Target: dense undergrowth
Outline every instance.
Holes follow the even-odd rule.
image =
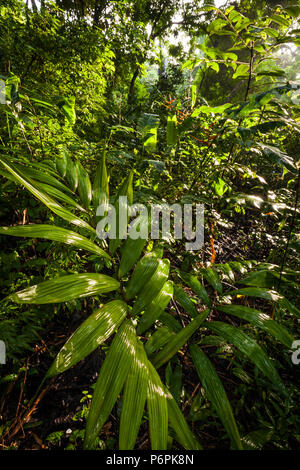
[[[1,262],[0,339],[6,347],[6,363],[0,365],[0,446],[4,449],[298,449],[300,440],[299,393],[299,182],[299,5],[289,2],[240,1],[218,8],[208,2],[140,1],[71,3],[63,1],[30,6],[19,0],[0,2],[1,130],[0,178]],[[180,240],[173,236],[151,240],[147,216],[140,210],[134,225],[129,213],[125,222],[141,237],[123,239],[117,222],[117,236],[101,240],[97,235],[108,214],[96,210],[109,202],[114,205],[117,216],[121,213],[120,196],[126,196],[129,204],[142,204],[150,211],[152,204],[204,205],[204,245],[198,250],[186,250],[187,235]]]

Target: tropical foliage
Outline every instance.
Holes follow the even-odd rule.
[[[179,449],[200,450],[204,448],[259,449],[267,448],[292,449],[299,447],[300,421],[295,412],[299,395],[296,362],[290,359],[299,336],[299,129],[299,5],[288,2],[237,2],[218,7],[212,2],[145,1],[32,3],[10,0],[0,6],[2,103],[0,107],[1,149],[0,165],[1,187],[2,290],[0,336],[7,348],[7,364],[0,366],[1,413],[7,403],[0,429],[3,448],[22,448],[18,434],[21,429],[43,428],[43,423],[31,421],[41,401],[47,401],[47,391],[71,371],[96,359],[97,369],[72,416],[81,423],[67,443],[62,429],[47,428],[43,440],[30,430],[39,447],[79,449]],[[130,203],[143,203],[150,210],[152,204],[205,204],[205,242],[201,250],[185,251],[185,241],[171,237],[155,240],[142,234],[148,233],[148,217],[141,216],[134,222],[127,208],[125,227],[133,227],[140,236],[135,239],[122,237],[120,229],[121,195]],[[111,202],[116,210],[117,237],[98,238],[100,226],[107,231],[106,214],[98,211]],[[47,334],[64,328],[63,341],[50,342]],[[16,413],[11,413],[14,400],[18,403]],[[42,365],[32,363],[38,355]]]

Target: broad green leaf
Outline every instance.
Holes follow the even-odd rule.
[[[220,114],[224,112],[224,111],[232,106],[232,104],[228,103],[225,104],[220,106],[214,107],[212,107],[205,105],[199,107],[194,110],[191,116],[193,117],[197,117],[200,113],[208,114],[212,113],[215,114],[220,113]]]
[[[173,294],[173,283],[169,281],[167,283],[166,281],[156,297],[152,301],[146,309],[139,322],[137,326],[137,333],[141,334],[149,328],[160,316],[169,303]]]
[[[277,14],[273,14],[270,19],[275,22],[281,25],[281,26],[288,27],[290,26],[290,21],[286,19],[281,15]]]
[[[201,450],[202,447],[193,434],[190,429],[185,418],[179,408],[174,398],[170,392],[165,388],[166,397],[167,397],[168,414],[170,425],[175,432],[177,440],[186,450]]]
[[[148,378],[147,397],[147,401],[149,416],[150,437],[152,450],[167,450],[168,426],[168,411],[166,395],[163,385],[157,372],[151,363],[148,360]]]
[[[239,78],[237,77],[248,75],[249,65],[250,64],[239,64],[233,76],[231,77],[234,79]]]
[[[107,419],[122,389],[131,367],[137,353],[137,340],[133,326],[130,321],[125,320],[116,335],[110,347],[99,374],[96,384],[88,417],[86,427],[84,445],[84,449],[90,449],[94,448],[96,439]]]
[[[127,313],[127,307],[126,303],[120,300],[115,300],[106,304],[101,308],[97,310],[86,319],[63,346],[46,374],[48,378],[63,372],[71,367],[87,356],[91,353],[106,340],[108,339],[115,330],[122,322],[125,318]]]
[[[160,259],[156,270],[149,280],[144,286],[140,292],[137,299],[134,304],[132,310],[132,315],[135,315],[139,313],[153,301],[155,297],[159,294],[163,286],[168,278],[170,266],[170,262],[167,258],[162,260]],[[170,285],[167,286],[170,288]]]
[[[198,92],[197,94],[197,92],[198,88],[196,84],[194,82],[191,87],[192,97],[191,102],[191,106],[193,109],[196,103],[197,99]]]
[[[72,191],[59,180],[58,175],[55,177],[48,174],[44,171],[37,170],[14,162],[14,168],[22,175],[26,178],[52,186],[57,189],[68,194],[69,196],[73,196]]]
[[[271,318],[266,314],[252,308],[241,305],[223,305],[221,306],[216,306],[215,308],[220,311],[233,315],[239,318],[241,318],[258,327],[270,334],[290,349],[293,341],[293,338],[284,327],[283,327],[276,321]]]
[[[149,356],[166,344],[169,340],[174,334],[175,333],[168,328],[166,327],[160,327],[151,335],[145,346],[145,350],[148,356]]]
[[[93,203],[96,212],[98,206],[102,205],[107,206],[109,199],[109,191],[108,178],[106,164],[106,156],[104,151],[103,153],[100,162],[97,168],[94,182],[93,187]]]
[[[22,225],[10,227],[0,227],[0,234],[14,236],[22,237],[43,238],[67,244],[75,246],[78,248],[83,249],[109,259],[111,258],[105,251],[85,237],[73,231],[51,225],[41,224],[31,224],[29,225]]]
[[[145,353],[143,344],[137,339],[137,347],[135,355],[125,383],[124,397],[123,398],[120,424],[119,439],[119,450],[129,450],[133,449],[135,444],[142,418],[146,400],[148,380],[148,361]]]
[[[167,367],[165,371],[166,379],[166,383],[170,392],[178,405],[180,404],[182,392],[183,390],[182,385],[182,368],[181,364],[175,364],[172,370],[171,363],[169,362]]]
[[[9,296],[6,298],[18,303],[24,303],[41,304],[65,302],[70,300],[108,292],[118,289],[120,285],[118,281],[106,275],[93,273],[84,273],[82,274],[71,274],[52,279],[30,287]]]
[[[74,96],[70,96],[68,97],[64,97],[57,103],[63,112],[66,118],[69,122],[71,125],[75,124],[76,119],[75,104],[75,98]]]
[[[223,30],[226,25],[228,24],[226,20],[219,18],[215,20],[210,22],[207,28],[208,33],[211,34],[212,34],[221,29]]]
[[[34,186],[38,189],[39,189],[44,193],[58,201],[65,203],[68,205],[72,206],[82,212],[87,212],[86,209],[79,205],[76,201],[74,197],[75,196],[71,197],[54,187],[44,183],[40,183],[35,181]]]
[[[77,189],[78,185],[78,172],[76,163],[72,161],[72,160],[67,154],[66,157],[67,161],[66,174],[66,178],[69,183],[71,187],[72,191],[74,191]]]
[[[65,152],[62,153],[62,154],[56,157],[55,161],[57,170],[62,177],[64,177],[66,176],[67,162],[67,158]]]
[[[130,271],[139,258],[147,242],[147,238],[140,238],[134,239],[129,237],[125,242],[124,246],[122,249],[122,255],[118,273],[118,278],[122,277]],[[139,229],[141,235],[144,233],[144,228],[148,235],[148,215],[146,218],[141,215],[139,219],[140,223]]]
[[[222,293],[222,284],[217,272],[213,269],[211,268],[207,268],[200,271],[203,276],[207,281],[221,296]]]
[[[129,281],[126,288],[126,299],[129,300],[139,293],[140,291],[152,276],[156,270],[159,264],[159,260],[157,254],[154,252],[150,252],[145,255],[137,264]]]
[[[298,171],[292,158],[285,153],[280,150],[276,147],[264,144],[265,143],[256,143],[256,144],[262,151],[265,156],[275,163],[282,165],[286,168],[292,172],[296,174]]]
[[[289,301],[289,300],[284,297],[279,299],[279,303],[281,306],[281,307],[285,308],[291,313],[299,318],[300,318],[300,310]]]
[[[114,207],[115,207],[116,217],[116,239],[109,239],[109,250],[112,255],[114,255],[117,249],[121,245],[122,239],[127,238],[127,226],[129,219],[129,215],[128,206],[132,205],[133,199],[133,171],[131,171],[121,186],[116,196]],[[125,214],[124,226],[122,227],[120,223],[120,213]],[[125,200],[119,198],[124,196],[127,197],[127,206]]]
[[[221,197],[228,190],[228,186],[223,179],[219,177],[217,180],[213,181],[212,186],[216,194]]]
[[[206,392],[208,398],[215,409],[227,432],[234,448],[239,450],[243,449],[238,429],[232,411],[231,406],[221,381],[218,376],[211,362],[202,350],[196,345],[191,345],[190,350],[195,367],[200,380]]]
[[[235,280],[235,276],[233,271],[229,263],[224,263],[226,264],[218,264],[214,266],[217,267],[226,275],[226,277],[232,282],[236,281]]]
[[[203,302],[203,303],[209,307],[211,306],[211,301],[209,296],[206,290],[197,278],[197,277],[190,274],[181,273],[180,275],[184,281],[185,282],[190,286],[195,293]]]
[[[125,242],[118,273],[118,277],[119,279],[126,275],[131,269],[139,258],[147,242],[147,239],[138,238],[136,240],[129,238]]]
[[[157,143],[157,131],[159,123],[159,116],[154,114],[147,113],[143,113],[141,117],[139,118],[138,123],[138,128],[142,134],[142,138],[144,147],[149,154],[155,152]]]
[[[284,8],[284,12],[285,10],[292,18],[296,18],[300,16],[300,6],[295,4]]]
[[[247,270],[243,265],[241,262],[235,261],[233,261],[228,263],[229,267],[238,272],[242,274],[246,273],[247,271]]]
[[[78,178],[78,192],[81,200],[85,208],[89,208],[92,198],[92,188],[89,176],[88,174],[79,161],[76,162],[76,167]]]
[[[201,325],[207,317],[209,313],[209,308],[200,314],[181,330],[175,336],[171,338],[167,345],[159,352],[153,358],[152,362],[156,368],[160,367],[174,356],[189,339]]]
[[[260,429],[253,431],[249,433],[245,436],[242,439],[244,450],[261,450],[268,441],[270,441],[274,433],[274,429],[270,429],[266,428],[268,429]]]
[[[165,325],[172,331],[176,333],[178,333],[182,328],[182,327],[178,320],[177,320],[170,314],[166,312],[163,312],[160,316],[159,320]]]
[[[207,322],[206,326],[213,331],[235,346],[251,361],[258,367],[264,375],[268,377],[271,382],[281,391],[286,394],[285,388],[277,371],[266,354],[257,343],[257,342],[248,336],[238,328],[228,324],[214,321],[215,322]]]
[[[196,308],[195,304],[186,293],[183,289],[178,286],[174,285],[174,297],[175,301],[177,301],[186,312],[189,313],[192,318],[194,318],[198,316],[198,312]]]
[[[167,121],[167,127],[166,131],[167,139],[167,145],[173,146],[177,144],[177,119],[176,114],[172,114],[174,115],[169,115]]]
[[[253,297],[260,298],[271,301],[276,302],[284,298],[283,297],[283,296],[279,294],[279,293],[275,291],[257,287],[245,287],[247,288],[243,288],[227,292],[223,295],[231,295],[248,296]]]
[[[283,276],[280,278],[280,274],[274,271],[268,270],[261,270],[252,272],[246,277],[238,281],[238,284],[242,284],[257,287],[276,288],[279,280],[280,279],[282,283],[286,283],[291,284],[292,282],[287,279]]]
[[[29,181],[22,176],[15,170],[13,166],[8,164],[1,158],[0,161],[3,165],[13,176],[20,183],[26,187],[29,191],[43,203],[53,212],[60,217],[65,220],[75,225],[88,230],[94,233],[97,232],[90,225],[70,212],[65,209],[54,200],[44,193],[38,189]]]

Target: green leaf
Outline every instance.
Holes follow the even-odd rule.
[[[300,16],[300,6],[298,5],[292,5],[285,8],[284,9],[292,18],[296,18]]]
[[[15,178],[23,185],[36,197],[44,204],[53,212],[60,217],[65,220],[73,224],[86,229],[94,233],[97,232],[90,225],[70,212],[65,209],[54,200],[44,193],[32,185],[34,184],[27,180],[16,171],[15,172],[14,167],[5,162],[2,158],[0,161],[3,165],[13,176]]]
[[[77,203],[74,197],[74,194],[72,198],[56,188],[47,184],[38,182],[34,182],[34,186],[45,194],[46,194],[51,197],[52,197],[56,200],[67,204],[81,211],[86,213],[88,211],[81,206]]]
[[[75,97],[70,95],[67,99],[67,97],[63,97],[58,103],[58,105],[62,110],[66,118],[70,123],[71,125],[75,124],[76,120],[75,103]]]
[[[144,147],[149,154],[155,152],[157,143],[157,131],[159,124],[159,116],[154,114],[147,113],[143,113],[141,117],[139,118],[138,123],[138,128],[142,134],[143,143]]]
[[[178,405],[180,404],[182,392],[183,391],[182,382],[182,368],[181,364],[175,364],[175,365],[172,371],[171,363],[169,362],[167,367],[168,369],[169,367],[168,377],[167,374],[167,368],[166,370],[166,379],[167,385],[173,397]]]
[[[211,22],[210,22],[207,28],[207,32],[210,34],[212,34],[222,29],[223,30],[226,25],[227,27],[228,23],[226,20],[219,18],[215,20]]]
[[[238,281],[238,284],[243,284],[251,286],[260,287],[275,288],[278,284],[280,278],[280,274],[274,271],[266,270],[260,270],[251,273],[246,277]],[[285,284],[292,284],[292,282],[287,279],[283,276],[281,276],[281,282]]]
[[[215,409],[227,432],[231,440],[233,447],[239,450],[243,449],[238,429],[232,411],[231,406],[221,381],[218,376],[211,362],[202,350],[196,345],[191,345],[190,350],[195,367],[200,380],[206,392],[208,398]]]
[[[6,298],[18,303],[24,303],[41,304],[65,302],[70,300],[108,292],[118,289],[120,285],[118,281],[106,275],[93,273],[86,273],[82,274],[75,274],[67,275],[52,279],[30,287],[9,296]]]
[[[216,265],[215,263],[215,267],[218,267],[225,275],[231,282],[235,282],[235,277],[234,273],[229,264],[230,263],[226,263],[224,264],[220,264]]]
[[[169,340],[174,334],[175,333],[168,328],[166,327],[160,327],[151,335],[145,346],[145,350],[148,356],[151,356],[155,351],[159,349],[165,344],[169,341]]]
[[[167,123],[166,136],[167,134],[167,145],[171,146],[175,146],[177,143],[177,120],[176,113],[172,115],[170,115],[168,116]]]
[[[190,314],[192,318],[194,318],[198,316],[198,312],[194,303],[186,293],[183,289],[178,286],[174,285],[174,297],[175,301],[177,301],[186,312]]]
[[[150,327],[160,316],[169,303],[171,298],[173,294],[173,283],[169,281],[167,283],[166,281],[156,297],[152,301],[146,309],[139,322],[137,328],[137,333],[140,335]]]
[[[226,296],[229,295],[237,295],[241,296],[241,295],[253,297],[260,298],[271,301],[276,302],[282,299],[284,297],[277,292],[273,290],[270,290],[257,287],[246,287],[248,288],[243,288],[232,291],[226,292]]]
[[[249,65],[250,64],[239,64],[232,78],[235,79],[242,76],[248,75]]]
[[[178,320],[177,320],[170,314],[166,312],[163,312],[160,316],[159,320],[165,325],[169,328],[169,330],[174,332],[177,333],[182,329],[182,327]]]
[[[157,268],[159,264],[159,260],[157,254],[154,252],[150,252],[145,255],[138,263],[135,268],[126,288],[126,299],[129,300],[136,296],[153,275]]]
[[[281,15],[277,14],[273,14],[270,19],[278,24],[282,25],[280,26],[289,27],[290,25],[290,21],[286,19]]]
[[[143,345],[138,339],[137,342],[137,349],[125,383],[125,388],[121,415],[119,437],[119,450],[130,450],[134,448],[142,418],[146,400],[148,381],[148,362]]]
[[[243,446],[245,450],[261,450],[267,442],[271,440],[271,439],[273,435],[274,431],[271,427],[271,429],[259,429],[251,432],[242,438]]]
[[[212,287],[221,295],[222,293],[222,284],[217,272],[213,269],[211,268],[207,268],[200,271],[203,276]]]
[[[279,164],[283,166],[292,172],[296,174],[298,171],[292,158],[283,152],[281,151],[276,147],[268,145],[261,143],[256,143],[262,151],[265,156],[275,163]]]
[[[66,193],[70,196],[74,196],[72,192],[67,186],[60,182],[59,177],[55,177],[46,173],[45,171],[40,171],[14,162],[14,168],[22,175],[26,178],[46,184],[58,189],[59,190]]]
[[[67,162],[67,157],[65,152],[62,153],[62,154],[56,157],[55,162],[57,170],[62,177],[64,177],[66,176]]]
[[[121,261],[119,266],[118,277],[121,278],[130,271],[139,258],[146,244],[147,239],[141,238],[133,239],[129,237],[126,241],[123,249],[122,254]],[[146,227],[148,233],[148,218],[146,219],[141,219],[141,223],[140,230],[143,234],[143,227],[147,226]]]
[[[112,343],[102,366],[97,380],[87,421],[85,434],[84,449],[90,449],[94,448],[97,437],[109,416],[127,377],[130,369],[137,353],[137,341],[134,328],[130,321],[125,320],[121,326]]]
[[[164,284],[168,278],[170,266],[170,262],[168,259],[161,260],[160,259],[156,270],[147,283],[140,292],[137,299],[134,304],[132,310],[132,315],[135,315],[139,313],[146,307],[151,303],[161,290]]]
[[[274,366],[266,354],[257,343],[238,328],[222,322],[217,322],[207,322],[206,326],[213,331],[235,346],[251,361],[258,367],[264,375],[268,377],[271,382],[282,392],[286,394],[284,386]]]
[[[190,274],[181,273],[180,275],[184,281],[185,282],[190,286],[195,293],[203,302],[203,303],[209,307],[211,306],[211,301],[209,296],[206,290],[197,278],[197,277]]]
[[[168,426],[168,411],[166,395],[163,385],[157,372],[151,363],[148,361],[148,376],[149,378],[147,390],[147,401],[149,416],[150,437],[152,450],[167,450]]]
[[[291,313],[299,318],[300,318],[300,310],[289,301],[289,300],[284,297],[279,299],[279,303],[281,306],[281,307],[285,308]]]
[[[76,162],[76,167],[78,178],[78,192],[81,200],[85,208],[89,208],[92,198],[92,188],[89,176],[88,174],[79,161]]]
[[[228,263],[229,267],[241,274],[243,274],[247,272],[247,270],[243,265],[243,264],[237,261],[233,261]]]
[[[228,186],[225,182],[224,180],[219,177],[218,180],[213,181],[212,186],[217,195],[221,197],[228,190]]]
[[[179,332],[175,336],[171,338],[168,344],[159,352],[153,358],[152,362],[156,368],[160,367],[174,356],[202,324],[208,315],[211,310],[207,309],[200,314]]]
[[[105,152],[103,152],[101,159],[97,168],[94,182],[93,187],[93,203],[96,212],[97,207],[102,205],[106,206],[109,201],[109,189],[107,172],[106,163],[106,159]]]
[[[225,313],[241,318],[258,327],[270,334],[290,349],[293,341],[293,337],[288,333],[288,331],[277,322],[271,318],[266,314],[252,308],[241,305],[223,305],[221,306],[215,306],[216,309]]]
[[[127,196],[127,205],[132,205],[133,199],[133,185],[132,187],[133,179],[133,171],[131,171],[121,186],[116,196],[115,204],[114,204],[116,215],[116,235],[117,235],[116,239],[109,239],[109,250],[112,255],[114,255],[117,249],[120,245],[122,240],[127,237],[127,226],[129,219],[129,214],[128,207],[125,207],[125,201],[118,199],[122,196]],[[123,229],[121,227],[119,217],[120,212],[127,214],[126,223],[126,233],[123,233]]]
[[[0,227],[0,234],[14,236],[22,237],[43,238],[67,244],[75,246],[78,248],[83,249],[103,257],[110,259],[110,256],[98,246],[85,237],[73,231],[51,225],[41,224],[31,224],[27,225],[8,227]]]
[[[86,319],[63,346],[48,371],[45,377],[51,377],[63,372],[71,367],[90,354],[106,340],[110,337],[115,330],[122,322],[126,316],[127,312],[127,306],[125,302],[119,300],[115,300],[106,304],[101,308],[97,310]]]
[[[187,450],[201,450],[202,447],[193,434],[190,429],[185,418],[179,408],[174,398],[170,392],[165,388],[166,397],[167,397],[168,414],[170,425],[174,430],[176,434],[177,441]]]

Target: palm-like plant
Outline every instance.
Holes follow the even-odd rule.
[[[234,283],[234,271],[249,269],[252,265],[231,263],[201,270],[197,275],[180,272],[175,285],[169,279],[170,261],[163,258],[161,249],[155,249],[143,255],[146,239],[109,240],[108,244],[98,239],[94,227],[96,210],[99,204],[107,203],[109,199],[109,184],[104,154],[98,167],[93,186],[87,172],[79,162],[74,163],[67,155],[57,158],[53,168],[43,164],[23,165],[6,157],[1,158],[2,174],[17,183],[21,184],[58,216],[88,235],[52,225],[36,224],[0,228],[0,234],[38,238],[43,238],[72,245],[112,262],[114,271],[112,275],[93,273],[71,274],[49,280],[10,295],[7,299],[19,303],[33,303],[40,304],[64,302],[73,299],[97,295],[105,296],[104,304],[87,318],[63,346],[46,374],[47,379],[65,371],[83,359],[114,335],[97,380],[87,421],[84,445],[86,449],[94,448],[99,434],[121,393],[123,397],[120,425],[119,449],[134,449],[146,402],[147,406],[152,449],[167,449],[168,425],[172,428],[178,442],[186,449],[201,449],[201,445],[191,431],[174,397],[162,382],[157,370],[166,363],[189,341],[193,334],[204,334],[208,330],[236,346],[284,395],[285,388],[274,366],[262,348],[240,328],[221,321],[208,321],[212,311],[220,311],[245,321],[265,331],[290,348],[294,338],[277,322],[265,314],[244,305],[232,305],[231,300],[236,294],[280,302],[294,314],[299,315],[299,311],[276,291],[257,286],[257,280],[266,272],[264,279],[272,284],[272,271],[260,269],[243,281],[248,287],[224,293],[221,273]],[[190,347],[190,353],[200,380],[209,398],[225,428],[234,448],[241,449],[242,443],[229,401],[222,384],[211,362],[200,347],[195,342]],[[183,327],[165,310],[172,297],[191,317],[191,321]],[[118,189],[116,196],[127,196],[130,205],[133,199],[132,171]],[[192,290],[197,299],[198,309],[182,285]],[[79,217],[58,202],[59,200],[81,213]],[[214,289],[211,295],[201,279]],[[145,331],[150,332],[146,342],[143,335]],[[75,191],[79,196],[79,202],[75,198]],[[120,210],[115,204],[117,216]]]

